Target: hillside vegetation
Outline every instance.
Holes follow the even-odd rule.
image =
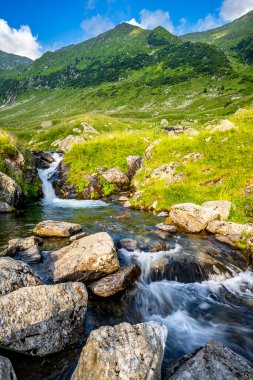
[[[10,70],[20,66],[28,66],[32,64],[33,62],[32,60],[26,57],[19,56],[14,54],[7,53],[2,51],[0,51],[0,70]]]

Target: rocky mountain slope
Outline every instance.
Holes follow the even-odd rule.
[[[28,66],[32,64],[33,62],[32,60],[26,57],[19,56],[14,54],[6,53],[7,52],[0,51],[0,70],[8,70],[13,69],[19,66]]]

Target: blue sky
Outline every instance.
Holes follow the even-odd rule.
[[[29,0],[0,0],[0,50],[36,58],[43,52],[47,50],[53,50],[69,44],[79,42],[103,32],[124,21],[149,29],[161,24],[175,34],[183,34],[189,32],[206,30],[221,25],[234,19],[253,9],[253,0],[143,0],[45,0],[41,1]]]

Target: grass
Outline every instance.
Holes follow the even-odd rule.
[[[148,208],[155,202],[157,202],[156,210],[169,210],[172,205],[184,202],[191,202],[200,204],[208,200],[227,200],[232,202],[233,208],[231,215],[231,220],[244,223],[253,220],[253,195],[243,196],[243,190],[248,184],[253,183],[253,155],[252,151],[253,141],[253,109],[237,111],[230,119],[235,123],[238,129],[229,131],[212,133],[203,126],[202,130],[198,136],[191,137],[184,135],[177,137],[172,137],[158,130],[154,131],[145,130],[132,132],[117,132],[104,134],[95,138],[87,143],[74,146],[65,156],[65,161],[70,167],[69,181],[77,187],[78,191],[82,191],[85,185],[84,178],[86,174],[95,172],[97,167],[104,166],[109,168],[117,166],[123,171],[127,172],[126,156],[131,155],[144,155],[145,150],[150,143],[159,138],[161,142],[152,150],[153,156],[150,160],[144,160],[143,166],[134,179],[136,190],[142,192],[137,201],[133,205]],[[164,180],[150,178],[150,174],[157,168],[164,164],[177,161],[181,164],[177,169],[178,173],[186,173],[182,182],[170,185]],[[193,152],[202,154],[203,158],[196,162],[190,161],[183,163],[183,157]],[[211,183],[219,180],[223,182],[215,185]],[[206,141],[207,137],[211,137],[211,141]]]

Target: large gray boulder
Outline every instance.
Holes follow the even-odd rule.
[[[253,237],[253,224],[238,224],[233,222],[219,221],[216,220],[211,222],[207,225],[207,230],[212,233],[226,236],[229,235],[241,235],[245,234],[250,236]]]
[[[221,218],[218,213],[209,208],[202,207],[192,203],[184,203],[175,205],[171,208],[170,217],[173,223],[189,232],[193,233],[197,233],[203,231],[211,221]]]
[[[0,254],[3,256],[8,256],[13,257],[17,254],[21,254],[20,258],[25,260],[29,262],[36,263],[40,262],[42,259],[42,257],[40,245],[42,242],[41,238],[36,237],[32,236],[27,238],[23,238],[13,239],[8,242],[8,247]]]
[[[141,270],[138,266],[134,264],[124,268],[113,274],[109,275],[104,278],[97,281],[93,283],[89,286],[90,290],[96,295],[102,297],[107,297],[115,295],[115,294],[124,290],[131,286],[141,275]]]
[[[166,379],[169,380],[223,380],[253,380],[253,371],[241,357],[237,355],[229,349],[216,342],[210,342],[202,348],[183,358],[171,368]]]
[[[83,283],[69,283],[49,286],[44,285],[24,288],[21,288],[9,294],[0,297],[0,347],[30,355],[43,356],[63,350],[68,344],[72,344],[78,342],[83,331],[85,317],[87,306],[87,292]]]
[[[15,260],[11,258],[7,257],[5,258],[0,258],[0,296],[7,294],[16,290],[23,287],[27,287],[39,285],[42,285],[42,282],[38,275],[26,264],[21,261]]]
[[[0,380],[17,380],[13,367],[9,359],[4,357],[0,356]]]
[[[33,231],[37,236],[44,237],[58,237],[67,238],[74,234],[78,233],[83,230],[82,229],[81,225],[78,224],[61,221],[48,220],[42,222],[35,226],[34,230]]]
[[[22,199],[22,195],[23,195],[22,191],[19,185],[11,178],[5,174],[1,172],[0,173],[0,202],[4,203],[10,205],[8,206],[18,207]],[[6,206],[4,211],[5,213],[6,211]]]
[[[225,201],[207,201],[202,204],[202,207],[209,208],[216,212],[220,215],[220,220],[227,220],[229,216],[231,209],[232,205],[231,202]]]
[[[162,165],[162,166],[154,170],[151,175],[151,178],[156,178],[160,180],[166,180],[168,185],[175,183],[181,182],[185,175],[184,173],[175,173],[179,165],[180,167],[180,163],[176,162],[170,162],[172,163]]]
[[[122,185],[127,184],[129,183],[129,179],[119,168],[115,167],[116,168],[111,168],[105,171],[102,175],[102,176],[107,182],[118,185]]]
[[[96,379],[111,380],[161,380],[161,364],[163,359],[164,349],[167,333],[167,328],[163,325],[153,322],[138,324],[133,326],[127,323],[120,324],[113,327],[105,326],[98,329],[99,330],[92,331],[82,352],[76,369],[71,380],[92,380]]]
[[[106,233],[102,232],[79,239],[68,246],[56,251],[52,254],[53,262],[53,276],[55,282],[73,281],[86,281],[95,280],[117,271],[120,267],[116,250],[111,236]]]

